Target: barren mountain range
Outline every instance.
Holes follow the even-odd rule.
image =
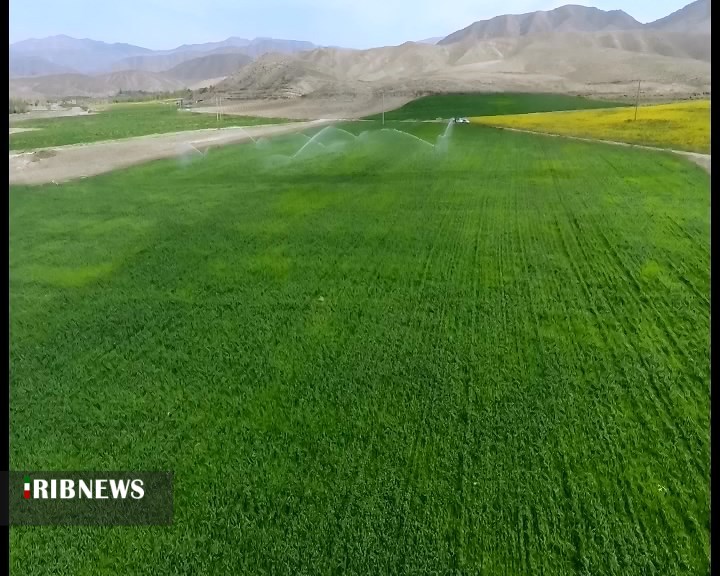
[[[643,25],[622,10],[609,11],[573,5],[566,5],[550,11],[541,11],[519,15],[503,15],[487,20],[477,22],[444,38],[438,43],[445,45],[461,42],[468,39],[483,40],[506,37],[514,37],[556,32],[592,32],[622,30],[641,29]]]
[[[644,91],[653,96],[686,95],[710,91],[710,0],[699,0],[656,22],[642,24],[624,12],[570,5],[551,10],[519,15],[506,15],[475,23],[444,38],[366,50],[318,47],[310,43],[283,40],[230,38],[222,42],[182,46],[170,51],[153,51],[126,44],[113,44],[62,37],[22,41],[10,46],[10,95],[23,97],[110,96],[121,90],[170,90],[214,84],[209,96],[219,95],[248,109],[251,101],[271,99],[283,110],[295,102],[299,111],[308,99],[331,104],[353,102],[355,107],[378,108],[381,93],[400,101],[428,92],[468,90],[543,90],[621,96],[631,91],[630,85],[642,79]],[[334,106],[323,105],[329,114]]]

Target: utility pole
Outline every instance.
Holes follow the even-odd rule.
[[[385,123],[385,109],[384,90],[382,93],[382,124],[384,127]]]
[[[638,87],[636,99],[635,113],[635,117],[634,119],[636,122],[637,118],[638,108],[639,104],[640,88],[641,80],[638,80]]]

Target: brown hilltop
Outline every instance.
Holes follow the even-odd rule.
[[[476,22],[465,28],[454,33],[439,41],[440,45],[461,42],[470,38],[477,40],[526,36],[534,34],[545,34],[555,32],[592,32],[612,30],[625,30],[642,28],[641,24],[622,10],[607,11],[578,5],[567,5],[548,11],[540,11],[517,15],[502,15],[488,20]]]

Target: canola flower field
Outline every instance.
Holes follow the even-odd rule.
[[[710,100],[699,100],[669,104],[641,106],[635,119],[635,107],[628,107],[573,111],[490,116],[476,116],[469,119],[472,123],[572,136],[601,139],[687,151],[710,153]]]

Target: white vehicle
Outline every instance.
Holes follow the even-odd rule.
[[[464,117],[460,117],[455,119],[455,123],[468,124],[470,123],[469,119]]]

